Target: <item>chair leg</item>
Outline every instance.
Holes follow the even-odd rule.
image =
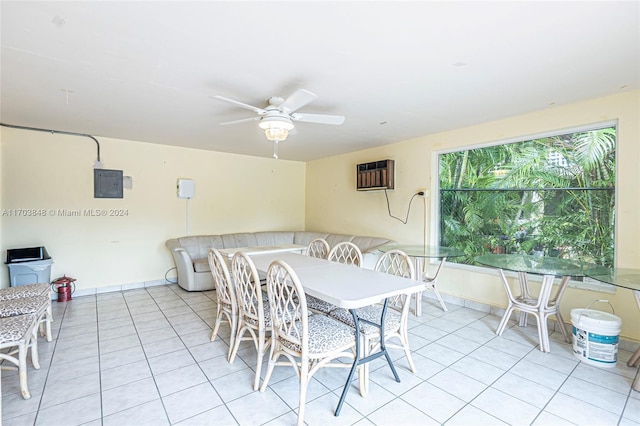
[[[53,320],[51,301],[49,301],[49,304],[47,308],[45,319],[45,325],[47,343],[52,341],[52,337],[51,324]]]
[[[402,343],[407,360],[408,361],[411,372],[415,374],[417,371],[413,360],[411,356],[409,344],[405,336],[403,339],[404,340]]]
[[[366,397],[368,393],[368,378],[369,376],[368,363],[358,366],[359,388],[360,394],[362,397]]]
[[[238,348],[239,350],[239,345],[242,340],[243,333],[247,331],[245,327],[243,326],[239,326],[237,332],[235,339],[231,339],[234,341],[230,347],[230,351],[228,357],[228,361],[229,363],[233,363],[237,354]]]
[[[509,319],[514,309],[514,307],[510,302],[505,312],[497,329],[495,333],[499,336],[503,333],[505,329]]]
[[[416,317],[421,316],[421,311],[422,311],[421,307],[422,303],[422,291],[421,291],[414,293],[415,297],[415,304],[414,313]]]
[[[40,368],[39,362],[38,345],[38,337],[37,332],[38,328],[34,326],[30,342],[27,343],[27,349],[31,349],[31,360],[33,365],[36,370]]]
[[[543,352],[550,352],[550,347],[548,335],[548,331],[546,318],[543,313],[542,315],[538,314],[539,315],[535,315],[537,323],[538,330],[538,334],[540,346],[540,350]]]
[[[306,400],[306,396],[309,379],[309,367],[308,362],[303,361],[301,364],[300,378],[299,391],[299,402],[297,424],[299,426],[304,426],[304,419]]]
[[[528,313],[523,311],[520,312],[519,322],[519,326],[522,327],[526,327],[528,322]]]
[[[571,343],[571,339],[568,333],[567,332],[563,318],[559,310],[555,313],[558,323],[559,328],[560,326],[560,330],[564,338],[565,342],[570,343]]]
[[[369,383],[370,367],[369,363],[359,365],[358,371],[360,395],[363,397],[367,396],[369,388]],[[373,351],[374,345],[373,341],[363,334],[361,334],[362,343],[361,344],[362,351],[361,358],[365,358]]]
[[[265,377],[260,388],[260,393],[265,391],[276,363],[277,358],[280,356],[276,354],[274,347],[274,343],[272,343],[271,347],[269,360],[266,373],[265,372]]]
[[[28,338],[26,342],[19,344],[18,355],[18,366],[19,380],[22,397],[25,399],[31,398],[31,395],[28,389],[27,376],[27,370],[26,361],[28,346]]]
[[[448,309],[442,297],[441,297],[440,293],[435,285],[432,286],[432,287],[435,294],[443,310],[443,311],[447,312],[448,310]]]
[[[256,372],[254,381],[253,390],[255,391],[259,389],[261,369],[266,347],[264,332],[259,333],[258,340],[259,338],[257,350],[256,365]]]
[[[213,331],[211,336],[210,341],[214,341],[217,336],[218,330],[219,332],[220,325],[222,321],[222,311],[220,307],[218,307],[218,311],[217,314]]]
[[[638,348],[635,352],[630,358],[627,363],[628,366],[631,367],[636,366],[640,367],[640,348]]]
[[[227,358],[230,363],[231,361],[230,362],[231,355],[231,350],[233,346],[234,348],[236,341],[236,335],[238,327],[238,318],[231,315],[227,314],[230,326],[230,335],[229,350]]]

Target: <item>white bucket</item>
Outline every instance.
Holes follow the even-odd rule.
[[[609,313],[596,310],[586,309],[571,309],[573,350],[574,356],[585,363],[597,366],[610,368],[616,366],[619,336],[622,322],[620,317]]]

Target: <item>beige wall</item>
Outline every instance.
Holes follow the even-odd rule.
[[[614,120],[618,120],[618,184],[616,261],[618,266],[640,268],[640,159],[640,92],[636,91],[591,100],[566,106],[550,108],[533,113],[423,137],[395,144],[315,161],[307,163],[306,204],[306,228],[336,232],[383,236],[405,243],[422,243],[423,238],[430,242],[432,222],[429,212],[437,208],[427,199],[427,209],[421,199],[415,198],[407,225],[388,217],[384,191],[359,192],[355,190],[355,164],[385,159],[395,159],[396,173],[396,189],[388,192],[392,213],[404,220],[410,197],[421,188],[428,188],[433,192],[437,171],[433,168],[436,152],[455,148],[523,138],[532,135]],[[494,270],[489,269],[472,271],[463,267],[451,267],[443,271],[439,286],[442,292],[497,306],[506,306],[506,297]],[[614,295],[569,288],[561,305],[565,321],[570,321],[570,309],[585,306],[597,299],[609,298],[623,321],[622,336],[640,340],[640,315],[630,290],[618,289]]]
[[[93,164],[96,158],[96,143],[87,138],[13,129],[1,127],[0,132],[0,178],[2,183],[0,201],[2,209],[42,209],[48,213],[41,217],[1,216],[1,244],[3,256],[6,249],[44,245],[53,258],[52,279],[65,274],[77,278],[78,289],[89,289],[163,279],[166,271],[174,266],[170,255],[164,244],[167,239],[186,235],[186,200],[177,198],[176,185],[178,178],[189,178],[195,180],[195,196],[190,202],[190,235],[269,230],[300,230],[304,228],[304,197],[305,163],[260,158],[97,137],[101,145],[101,155],[105,168],[122,170],[133,179],[133,189],[124,189],[124,199],[93,199]],[[83,215],[85,209],[117,209],[126,211],[127,217],[95,217]],[[60,216],[58,209],[81,210],[81,216]],[[4,287],[8,286],[7,268],[3,266],[0,283]]]

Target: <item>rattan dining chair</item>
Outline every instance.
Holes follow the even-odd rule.
[[[276,260],[269,267],[267,274],[267,290],[273,324],[272,346],[268,366],[260,391],[263,392],[266,388],[274,368],[280,357],[285,357],[295,370],[300,383],[299,390],[298,425],[302,425],[304,421],[306,394],[309,383],[314,373],[323,367],[338,367],[351,368],[352,364],[336,361],[339,358],[347,357],[354,360],[355,332],[352,328],[327,316],[318,314],[308,316],[305,293],[297,276],[290,266],[284,262]]]
[[[263,359],[270,344],[271,338],[272,322],[267,295],[262,292],[260,278],[253,262],[247,254],[238,251],[233,257],[231,263],[232,275],[236,292],[236,299],[238,303],[238,318],[237,331],[230,355],[229,362],[233,362],[241,342],[249,340],[253,342],[257,352],[256,363],[256,370],[253,389],[258,390]]]
[[[335,245],[330,251],[328,257],[329,260],[351,265],[357,266],[361,266],[363,262],[363,256],[361,251],[358,246],[351,242],[342,242]]]
[[[208,260],[214,283],[217,297],[217,313],[214,328],[211,337],[211,341],[214,341],[218,334],[222,322],[226,320],[230,326],[230,335],[229,350],[227,359],[230,360],[231,356],[231,348],[234,346],[238,320],[238,309],[235,292],[228,268],[226,263],[219,251],[214,248],[210,248],[208,255]]]
[[[305,255],[317,258],[327,259],[330,249],[328,242],[322,238],[316,238],[310,242],[305,251]]]
[[[312,240],[304,253],[308,256],[325,259],[329,257],[330,248],[329,244],[322,237]],[[336,306],[311,295],[306,295],[307,303],[308,308],[314,312],[328,314],[331,310],[336,308]]]
[[[408,318],[411,296],[402,294],[388,299],[388,306],[385,318],[385,347],[390,348],[398,348],[403,349],[411,371],[415,374],[416,368],[411,355],[408,337]],[[390,250],[381,256],[377,262],[374,269],[377,271],[415,280],[416,276],[413,262],[407,254],[399,250]],[[367,356],[380,346],[380,328],[360,321],[360,328],[362,339],[363,357]],[[361,308],[356,310],[359,319],[363,319],[380,325],[383,307],[382,303]],[[330,316],[352,327],[356,327],[351,312],[345,309],[340,308],[329,312]],[[369,363],[362,366],[363,370],[360,374],[360,389],[362,396],[366,395],[368,388],[368,379]],[[399,343],[387,343],[392,339],[397,339]]]

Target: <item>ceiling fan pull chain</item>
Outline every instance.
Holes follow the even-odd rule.
[[[278,159],[278,140],[274,140],[274,148],[273,157],[274,159]]]

